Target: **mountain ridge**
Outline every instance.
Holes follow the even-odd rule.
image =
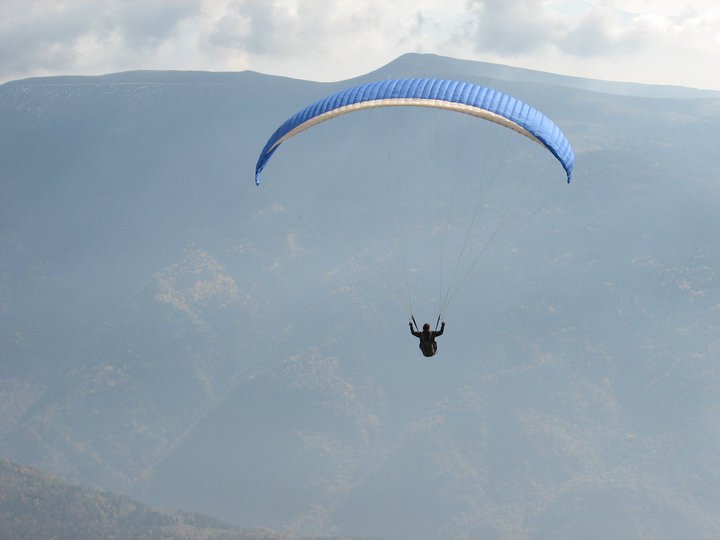
[[[252,182],[255,160],[269,134],[293,112],[347,83],[317,83],[256,74],[121,74],[100,85],[5,84],[0,89],[0,347],[0,455],[79,484],[116,492],[162,508],[191,508],[245,528],[267,527],[285,535],[431,539],[455,537],[717,537],[719,478],[717,411],[718,249],[718,99],[653,99],[600,93],[537,81],[502,81],[491,66],[414,54],[361,77],[432,75],[496,83],[547,113],[569,137],[578,156],[575,180],[568,186],[558,166],[536,145],[465,115],[413,109],[370,111],[325,123],[284,144],[269,164],[260,190]],[[458,257],[443,254],[443,231],[456,256],[469,232],[468,276],[445,317],[448,324],[435,359],[422,359],[407,326],[408,306],[420,322],[436,319],[438,279]],[[114,84],[124,78],[199,81],[177,85]],[[397,301],[410,288],[413,300]]]
[[[173,512],[156,510],[131,499],[110,493],[69,484],[39,471],[0,459],[0,535],[9,540],[13,538],[50,538],[74,540],[105,538],[163,539],[170,540],[282,540],[286,538],[271,530],[248,531],[200,514],[178,511]]]
[[[430,76],[441,78],[443,72],[453,73],[455,78],[469,80],[481,72],[487,77],[507,82],[533,82],[599,93],[642,98],[673,99],[715,99],[720,97],[720,91],[682,86],[602,80],[579,76],[556,74],[538,70],[493,63],[461,59],[426,53],[407,53],[390,62],[365,74],[336,81],[316,81],[269,74],[254,70],[235,72],[226,72],[195,70],[132,70],[96,75],[68,75],[33,77],[11,81],[3,84],[76,84],[84,82],[88,84],[121,82],[141,84],[156,83],[179,83],[189,77],[203,77],[208,84],[233,84],[247,77],[257,76],[316,85],[344,85],[357,81],[375,80],[379,76],[387,78],[387,73],[397,69],[401,74],[397,78],[425,77]],[[461,74],[467,75],[464,79]]]

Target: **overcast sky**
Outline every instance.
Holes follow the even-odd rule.
[[[40,75],[73,74],[98,74],[136,69],[167,69],[228,71],[250,70],[312,80],[337,81],[364,74],[407,52],[424,52],[599,79],[677,85],[720,90],[720,1],[716,0],[0,0],[0,82]]]

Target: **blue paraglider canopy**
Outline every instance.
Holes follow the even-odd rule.
[[[547,148],[562,165],[570,182],[574,165],[574,153],[568,140],[558,126],[538,110],[513,97],[498,91],[468,82],[424,78],[389,80],[367,83],[335,93],[315,102],[298,112],[281,125],[268,140],[257,161],[255,175],[256,184],[260,184],[260,174],[280,144],[297,134],[317,124],[349,112],[377,107],[402,106],[430,107],[460,112],[497,123],[529,138]]]

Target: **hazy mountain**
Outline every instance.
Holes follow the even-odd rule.
[[[330,84],[245,73],[132,72],[105,76],[32,79],[0,85],[0,455],[80,484],[123,493],[160,507],[190,509],[248,528],[263,527],[304,536],[349,535],[383,538],[716,538],[720,532],[720,392],[720,287],[720,219],[720,92],[591,81],[427,55],[407,55],[362,78]],[[577,154],[575,180],[566,186],[562,170],[542,147],[466,115],[411,109],[386,109],[338,117],[284,144],[269,163],[259,190],[253,182],[255,160],[267,138],[282,121],[315,99],[358,82],[412,75],[470,80],[515,95],[545,112],[567,133]],[[436,322],[440,280],[452,283],[453,268],[460,269],[437,358],[424,359],[407,328],[408,307],[419,320]]]
[[[125,497],[69,484],[30,468],[0,459],[0,535],[4,540],[53,538],[59,540],[93,540],[104,538],[142,540],[282,540],[281,536],[270,530],[245,531],[209,517],[191,513],[159,511]]]

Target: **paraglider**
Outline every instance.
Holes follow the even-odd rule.
[[[399,106],[426,107],[462,113],[501,125],[539,144],[550,152],[564,169],[567,182],[571,182],[574,165],[574,152],[568,140],[558,126],[541,112],[518,99],[493,89],[467,82],[439,79],[417,78],[388,80],[366,83],[334,93],[307,106],[285,121],[268,139],[257,160],[255,171],[255,183],[260,186],[262,173],[270,159],[282,143],[305,130],[323,122],[351,112],[374,108]],[[420,339],[420,348],[425,356],[433,356],[437,350],[435,338],[443,334],[445,322],[439,330],[431,331],[429,326],[421,332],[410,322],[411,333]]]
[[[440,336],[444,333],[445,323],[443,320],[441,324],[440,330],[430,330],[430,323],[424,323],[422,332],[416,330],[413,325],[415,324],[414,316],[411,316],[411,321],[409,324],[411,334],[420,339],[419,346],[422,353],[425,357],[431,357],[435,355],[437,351],[437,347],[436,338]]]

